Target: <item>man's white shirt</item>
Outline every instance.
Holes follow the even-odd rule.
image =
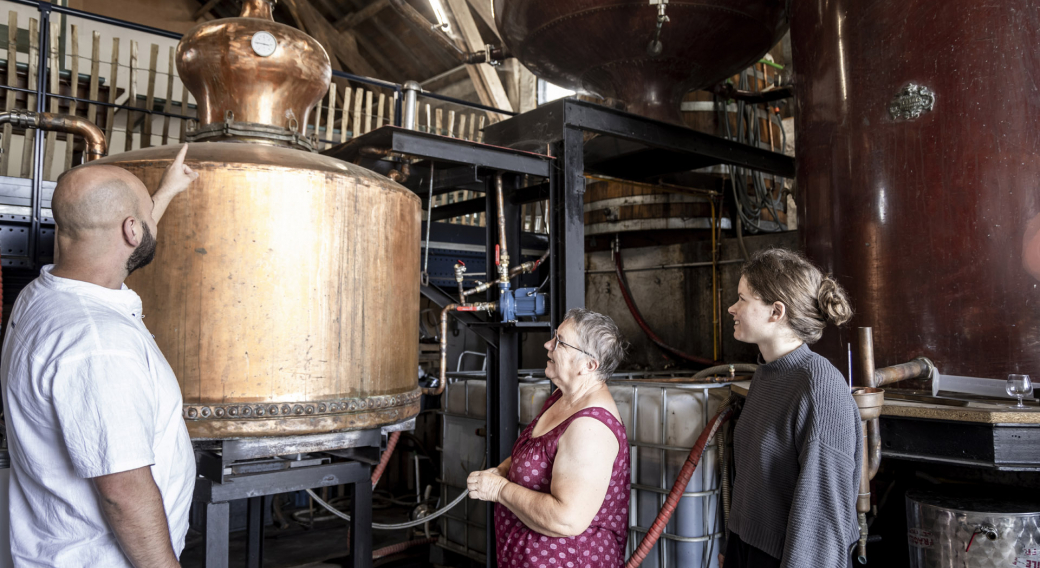
[[[104,517],[91,478],[151,466],[152,475],[162,495],[174,551],[179,555],[183,548],[195,476],[194,452],[182,417],[182,397],[176,377],[142,320],[140,297],[124,285],[121,291],[51,275],[51,266],[45,266],[38,277],[23,290],[14,305],[3,346],[0,374],[11,458],[10,510],[12,555],[16,566],[130,566]]]

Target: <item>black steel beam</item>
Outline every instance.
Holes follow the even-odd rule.
[[[678,125],[658,121],[588,102],[567,98],[544,105],[537,110],[485,127],[485,141],[490,144],[511,146],[515,148],[536,149],[562,140],[568,127],[639,143],[663,150],[701,158],[699,165],[706,163],[721,163],[741,166],[760,171],[793,178],[795,174],[795,160],[790,157],[700,132]]]
[[[494,331],[498,336],[498,349],[487,348],[486,411],[486,462],[490,468],[496,466],[510,456],[512,447],[518,435],[518,401],[519,335],[514,327],[494,327]],[[486,263],[489,281],[496,276],[496,245],[500,243],[497,219],[498,212],[495,188],[495,176],[488,176],[486,194],[487,259]],[[509,199],[503,199],[503,215],[505,220],[506,246],[511,266],[519,263],[521,248],[520,207]],[[486,534],[487,551],[495,550],[496,538],[493,523],[488,523]],[[503,183],[505,193],[516,189],[518,178],[514,176],[504,176]],[[487,301],[499,301],[500,293],[499,287],[491,287],[487,293]],[[487,502],[487,519],[494,519],[494,505]],[[488,567],[496,566],[495,555],[488,553],[486,563]]]
[[[585,307],[584,266],[584,205],[583,196],[585,189],[583,146],[583,136],[580,130],[567,127],[562,141],[554,145],[555,152],[563,166],[554,172],[551,190],[551,238],[550,273],[552,277],[552,291],[551,320],[553,327],[560,325],[568,308]]]
[[[432,209],[430,216],[432,221],[436,221],[484,211],[486,199],[483,197],[463,201],[439,206]]]
[[[193,500],[209,503],[230,501],[245,498],[353,483],[362,480],[368,481],[370,466],[356,462],[341,462],[331,464],[259,474],[238,476],[226,483],[216,483],[209,479],[199,477],[196,481]]]

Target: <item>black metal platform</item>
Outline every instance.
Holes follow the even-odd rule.
[[[882,457],[888,458],[978,467],[1000,471],[1040,472],[1040,424],[997,424],[882,416],[880,420],[882,447]]]

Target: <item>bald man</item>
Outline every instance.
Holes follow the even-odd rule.
[[[39,277],[24,289],[15,302],[3,346],[0,374],[11,458],[10,502],[11,550],[15,566],[175,568],[183,548],[195,475],[194,454],[181,413],[182,399],[176,378],[143,322],[141,299],[122,283],[130,273],[148,264],[154,255],[159,221],[171,200],[198,177],[184,162],[187,144],[162,178],[154,195],[130,172],[113,166],[89,165],[74,168],[60,177],[52,201],[61,254],[55,265],[44,266]]]

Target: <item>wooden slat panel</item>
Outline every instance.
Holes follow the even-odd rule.
[[[51,22],[50,27],[48,53],[48,87],[47,92],[53,94],[60,94],[60,64],[58,60],[59,54],[59,44],[62,27],[59,18]],[[55,156],[55,149],[57,137],[57,132],[51,131],[47,133],[43,159],[43,179],[52,179],[51,174]],[[59,100],[55,97],[49,97],[48,111],[56,114],[59,110]]]
[[[340,143],[346,142],[349,123],[349,115],[351,103],[351,96],[352,90],[349,86],[345,88],[343,98],[343,104],[340,129],[341,129]]]
[[[425,106],[426,113],[426,132],[433,132],[431,121],[431,105],[427,103]]]
[[[109,78],[109,90],[108,103],[114,103],[117,92],[118,79],[120,42],[120,38],[116,37],[113,40]],[[106,141],[111,149],[112,137],[114,126],[115,107],[108,107],[106,117]]]
[[[384,116],[384,106],[386,97],[384,93],[380,93],[379,96],[376,115],[376,128],[383,126]]]
[[[100,32],[94,31],[92,35],[91,65],[88,98],[92,101],[98,100],[99,93],[100,79],[99,73],[100,67],[100,44],[101,36]],[[90,122],[97,123],[97,105],[92,103],[88,103],[87,110],[87,117]]]
[[[372,127],[372,105],[373,93],[370,91],[366,91],[365,98],[365,125],[364,132],[367,133],[371,131]]]
[[[138,45],[135,40],[131,40],[130,45],[130,57],[128,99],[126,105],[135,109],[137,105],[137,81],[136,74],[138,63]],[[133,132],[135,128],[135,112],[127,110],[124,151],[130,151],[133,149]]]
[[[39,21],[34,18],[30,18],[29,33],[28,84],[33,89],[37,83],[39,71],[38,66],[40,45],[38,41],[39,33]],[[24,142],[20,175],[26,177],[31,176],[36,133],[36,129],[27,129]],[[36,94],[28,93],[27,98],[27,108],[36,109]]]
[[[476,119],[476,115],[471,113],[469,116],[469,128],[468,139],[474,141],[476,140],[475,133]]]
[[[78,97],[79,75],[78,26],[71,24],[71,45],[67,47],[70,53],[70,94],[74,97]],[[65,153],[63,171],[69,170],[72,166],[73,155],[75,143],[75,137],[71,134],[66,134]],[[75,116],[78,104],[76,100],[69,100],[69,114]]]
[[[484,130],[486,116],[482,115],[480,118],[479,127],[478,139],[477,141],[482,143],[484,139],[484,135],[483,128]]]
[[[335,114],[337,84],[331,82],[330,86],[328,104],[328,111],[327,115],[325,139],[330,140],[335,140],[333,135],[335,126],[334,118]]]
[[[450,137],[454,137],[455,117],[455,110],[450,110],[448,116],[448,128],[447,135]]]
[[[8,32],[7,55],[8,60],[6,86],[17,86],[17,74],[16,65],[11,63],[17,61],[17,44],[18,16],[16,11],[9,11]],[[10,152],[13,129],[12,124],[4,124],[2,132],[2,139],[0,139],[0,175],[7,176],[11,175],[10,163],[11,159]],[[6,90],[5,111],[9,111],[14,108],[16,97],[16,92],[12,90]]]
[[[363,133],[360,128],[361,124],[362,103],[365,90],[358,87],[354,101],[353,127],[352,138],[358,136]]]
[[[458,137],[461,138],[466,139],[466,131],[465,131],[467,116],[464,114],[460,114],[459,118],[459,122]]]
[[[156,44],[152,44],[150,54],[145,108],[147,112],[143,113],[143,122],[141,148],[151,147],[152,143],[152,134],[153,116],[151,112],[154,108],[154,95],[158,62],[159,46]]]
[[[435,111],[435,128],[434,133],[441,135],[443,134],[443,109],[437,108]]]
[[[164,106],[163,111],[168,114],[173,113],[173,90],[175,74],[175,50],[173,46],[169,46],[167,86]],[[167,145],[169,141],[169,134],[171,117],[167,116],[163,116],[162,141],[162,145]]]
[[[313,121],[313,135],[315,140],[321,140],[320,139],[320,129],[322,114],[322,101],[320,98],[313,111],[314,118]],[[323,149],[323,144],[319,141],[315,145],[315,149]]]

